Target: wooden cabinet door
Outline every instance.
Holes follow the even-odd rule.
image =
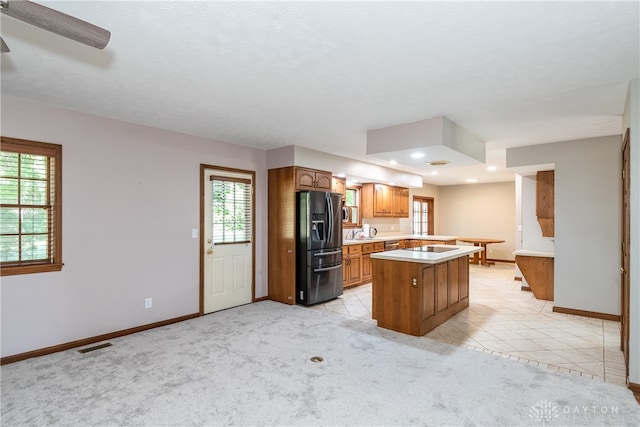
[[[409,217],[409,189],[400,187],[394,187],[392,201],[393,199],[393,216],[398,217]]]
[[[342,195],[342,199],[345,200],[346,194],[346,180],[343,178],[332,177],[332,192],[336,193],[340,193]]]
[[[458,274],[459,292],[459,300],[462,301],[468,298],[469,294],[469,256],[459,257],[459,270]]]
[[[296,180],[296,190],[315,190],[315,171],[309,169],[299,168],[295,168],[296,174],[295,172]]]
[[[316,190],[323,191],[332,191],[332,174],[329,172],[319,171],[315,171],[315,180]]]
[[[436,308],[436,312],[438,313],[447,309],[448,307],[448,267],[446,262],[435,265],[435,270]]]
[[[375,184],[374,187],[373,208],[374,212],[374,216],[392,216],[392,208],[391,204],[392,196],[392,191],[390,187],[386,185],[380,184]]]
[[[448,302],[449,306],[453,305],[459,301],[459,262],[460,258],[455,259],[447,261],[448,269]]]
[[[430,266],[422,268],[421,296],[422,306],[421,320],[424,320],[436,315],[436,304],[435,267]]]
[[[355,284],[359,284],[361,282],[362,272],[362,256],[358,254],[359,255],[349,255],[349,271],[347,281],[349,285]]]
[[[370,257],[370,254],[365,254],[361,256],[362,270],[362,274],[361,281],[364,283],[371,281],[372,277],[372,265]]]

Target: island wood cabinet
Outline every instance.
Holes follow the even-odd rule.
[[[347,288],[353,286],[360,284],[362,280],[362,245],[347,245],[343,247],[343,287]]]
[[[295,167],[296,185],[296,190],[332,191],[333,178],[331,172],[317,170],[305,168]]]
[[[416,336],[424,335],[469,306],[469,256],[461,257],[435,264],[379,259],[373,259],[372,316],[381,327]]]
[[[361,197],[363,217],[371,218],[372,217],[409,217],[409,189],[401,187],[394,187],[383,184],[373,183],[366,183],[362,185],[361,193]]]

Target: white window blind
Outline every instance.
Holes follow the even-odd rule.
[[[252,236],[252,187],[250,179],[218,176],[211,176],[212,216],[213,244],[236,243],[250,243]]]

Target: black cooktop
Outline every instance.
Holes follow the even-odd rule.
[[[422,252],[429,252],[440,253],[455,250],[458,248],[433,247],[431,246],[421,246],[419,247],[409,248],[405,248],[405,250],[419,251]]]

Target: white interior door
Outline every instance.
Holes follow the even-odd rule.
[[[215,169],[205,169],[203,186],[204,190],[204,233],[203,237],[204,281],[203,303],[204,314],[252,302],[253,294],[253,175],[249,174]]]

